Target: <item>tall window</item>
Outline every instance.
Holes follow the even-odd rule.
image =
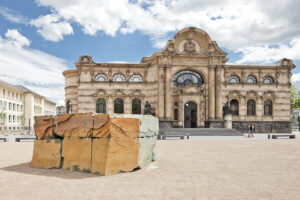
[[[247,115],[250,116],[255,116],[255,101],[251,99],[247,101]]]
[[[124,113],[124,104],[122,99],[120,98],[118,98],[114,100],[114,113]]]
[[[264,103],[264,115],[269,116],[273,115],[272,114],[272,101],[270,100],[265,100]]]
[[[246,83],[253,84],[257,83],[256,78],[254,76],[250,75],[246,77],[245,82]]]
[[[178,120],[178,109],[174,109],[174,120]]]
[[[72,104],[69,100],[67,103],[67,107],[66,105],[67,111],[66,109],[67,113],[72,113]]]
[[[202,76],[198,73],[193,71],[185,70],[186,71],[181,71],[175,74],[173,78],[173,82],[175,86],[185,86],[191,84],[197,85],[199,86],[203,85],[203,80]]]
[[[135,74],[131,76],[129,82],[142,82],[143,80],[141,76],[137,74]]]
[[[236,99],[232,99],[230,102],[231,112],[232,110],[232,115],[239,115],[239,103]]]
[[[97,82],[107,82],[108,80],[107,76],[105,74],[101,73],[96,75],[94,80]]]
[[[273,84],[274,82],[273,78],[270,76],[265,76],[263,79],[263,84]]]
[[[136,98],[132,100],[132,114],[141,114],[141,100],[137,98]]]
[[[106,113],[106,100],[103,98],[99,98],[98,100],[97,98],[96,107],[96,112],[99,113]]]
[[[125,82],[125,76],[121,74],[117,74],[113,76],[113,82]]]
[[[230,75],[228,78],[228,82],[231,83],[239,83],[240,81],[239,77],[235,75]]]

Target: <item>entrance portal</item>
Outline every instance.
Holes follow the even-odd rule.
[[[196,104],[192,102],[189,102],[185,104],[184,109],[184,128],[196,128],[197,126],[197,106]]]

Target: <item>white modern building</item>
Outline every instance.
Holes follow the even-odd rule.
[[[56,104],[53,102],[21,85],[13,85],[6,82],[0,80],[0,133],[8,133],[10,132],[19,133],[30,130],[33,130],[34,120],[34,116],[43,115],[56,115]]]

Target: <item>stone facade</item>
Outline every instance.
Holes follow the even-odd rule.
[[[149,57],[143,57],[139,64],[122,63],[95,63],[90,56],[81,56],[75,64],[77,69],[64,71],[65,80],[66,112],[96,112],[135,114],[143,113],[146,100],[152,105],[152,114],[164,122],[172,120],[172,127],[224,127],[223,106],[228,102],[233,112],[232,116],[233,128],[243,131],[245,124],[254,123],[259,127],[263,124],[267,124],[273,128],[257,128],[257,132],[290,132],[290,88],[291,70],[295,67],[292,61],[288,59],[282,59],[277,65],[227,65],[227,53],[220,49],[215,41],[211,40],[210,36],[205,31],[192,27],[181,30],[174,36],[173,40],[169,40],[164,48]]]

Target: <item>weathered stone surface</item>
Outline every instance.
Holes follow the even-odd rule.
[[[35,122],[34,126],[36,137],[39,139],[53,138],[52,131],[52,125],[53,117],[51,116],[36,116],[35,118]]]
[[[140,146],[139,141],[137,138],[123,137],[125,138],[112,138],[110,139],[108,151],[107,156],[107,166],[105,175],[114,174],[114,173],[131,171],[138,167],[138,160],[139,150]]]
[[[76,114],[72,114],[58,115],[55,119],[54,130],[55,134],[61,137],[90,137],[92,136],[93,126],[93,114],[91,113],[80,113]],[[98,119],[98,124],[102,124],[102,125],[106,123],[108,119],[108,115],[103,114],[102,116],[101,114],[101,120]]]
[[[140,122],[138,119],[134,118],[110,118],[107,123],[103,126],[99,126],[100,128],[96,129],[98,127],[95,121],[95,127],[96,127],[93,132],[93,137],[102,137],[100,138],[107,137],[127,137],[136,138],[139,136]],[[96,114],[95,117],[97,116]]]
[[[150,137],[156,135],[158,135],[159,127],[158,118],[154,117],[150,115],[136,115],[116,114],[112,114],[111,113],[110,118],[135,118],[140,120],[140,124],[139,137]]]
[[[155,152],[154,150],[157,139],[156,135],[151,137],[149,137],[139,138],[140,145],[139,152],[139,156],[138,167],[142,168],[144,166],[150,163],[155,160]]]
[[[31,167],[36,168],[60,168],[61,166],[61,147],[62,147],[60,139],[52,139],[50,140],[35,140],[34,143],[34,148],[32,160],[30,164]]]
[[[91,169],[91,165],[92,139],[90,138],[85,138],[69,137],[65,137],[63,140],[62,150],[63,164],[62,168],[64,169],[68,169],[74,171],[90,171]]]
[[[42,126],[37,128],[40,142],[35,149],[35,154],[39,155],[38,152],[44,145],[47,146],[45,138],[59,138],[60,145],[58,150],[49,149],[48,154],[59,153],[56,157],[59,163],[55,165],[50,162],[46,164],[40,163],[43,168],[60,167],[75,171],[89,171],[103,175],[107,175],[122,172],[127,172],[143,166],[153,161],[155,156],[153,152],[155,145],[158,128],[158,121],[155,117],[149,116],[127,115],[111,115],[111,117],[107,114],[95,114],[90,113],[84,114],[79,113],[77,114],[69,114],[61,115],[48,119],[40,118],[38,125]],[[34,158],[32,164],[34,165]]]

